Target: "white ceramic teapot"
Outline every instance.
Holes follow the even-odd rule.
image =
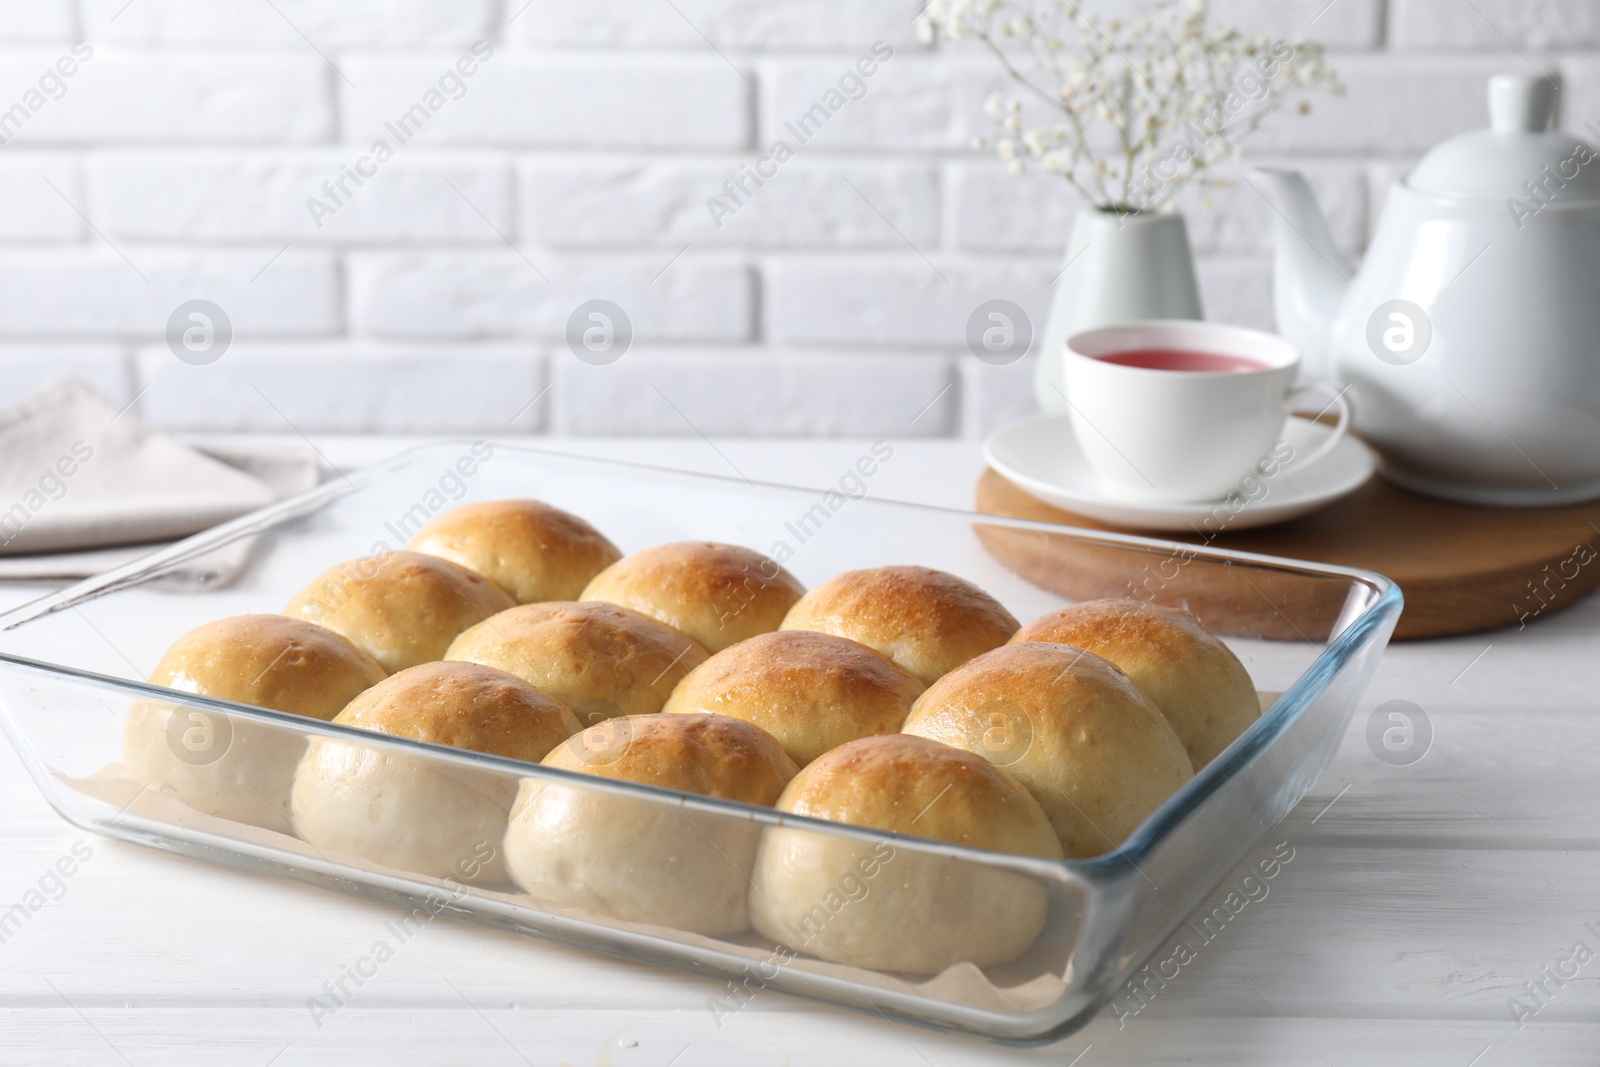
[[[1310,369],[1350,384],[1355,429],[1378,450],[1389,477],[1422,493],[1474,503],[1519,506],[1555,505],[1600,497],[1600,149],[1549,128],[1555,87],[1540,77],[1496,76],[1489,84],[1490,128],[1449,139],[1429,152],[1404,180],[1393,184],[1360,271],[1352,271],[1338,251],[1305,180],[1294,171],[1257,170],[1251,180],[1272,202],[1277,214],[1276,306],[1279,329],[1304,351]]]

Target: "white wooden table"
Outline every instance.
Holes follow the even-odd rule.
[[[35,887],[56,895],[50,872],[63,855],[92,850],[54,899],[0,946],[0,1064],[293,1064],[414,1063],[589,1065],[600,1067],[1009,1064],[1253,1064],[1600,1065],[1600,598],[1517,630],[1390,648],[1337,759],[1310,796],[1258,851],[1287,841],[1295,855],[1269,887],[1134,1017],[1105,1014],[1083,1031],[1047,1049],[1011,1050],[768,993],[719,1027],[707,1005],[714,983],[442,920],[423,929],[333,1018],[314,1024],[306,1002],[382,936],[387,908],[290,883],[261,879],[77,833],[47,809],[7,746],[0,746],[0,911]],[[555,446],[685,467],[802,484],[826,484],[861,452],[861,443],[686,440],[565,443]],[[972,443],[905,443],[874,483],[874,495],[966,507],[981,463]],[[1398,697],[1424,708],[1435,732],[1430,752],[1407,768],[1380,762],[1364,740],[1368,710]],[[354,467],[399,448],[399,441],[319,441],[334,464]],[[0,586],[0,603],[10,607],[38,591]]]

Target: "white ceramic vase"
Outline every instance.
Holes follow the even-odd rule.
[[[1063,354],[1067,337],[1084,330],[1126,322],[1161,318],[1198,319],[1203,317],[1191,249],[1182,215],[1176,212],[1124,214],[1085,207],[1077,215],[1059,276],[1056,280],[1035,378],[1035,396],[1044,411],[1059,414],[1069,411],[1063,379]]]

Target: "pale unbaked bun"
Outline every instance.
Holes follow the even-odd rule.
[[[399,753],[326,737],[312,741],[293,782],[292,807],[295,827],[304,839],[326,852],[352,855],[393,868],[433,877],[485,883],[506,880],[500,846],[517,780],[507,773],[482,771],[422,754]],[[570,709],[512,675],[473,663],[433,662],[404,670],[361,694],[332,720],[343,725],[531,762],[537,761],[580,728]]]
[[[810,591],[790,610],[781,627],[786,630],[812,630],[844,637],[872,647],[898,662],[929,684],[959,665],[1004,643],[1018,629],[1018,622],[998,601],[970,582],[945,572],[917,566],[895,566],[845,572]]]
[[[287,605],[283,614],[316,622],[341,634],[368,654],[390,673],[442,658],[455,636],[470,626],[515,605],[510,596],[497,585],[477,573],[435,556],[405,550],[347,561],[330,568],[302,590]]]
[[[1117,668],[1095,655],[1063,644],[1013,643],[978,657],[935,683],[918,699],[903,730],[977,753],[1006,770],[1030,790],[1049,817],[1068,857],[1090,857],[1115,849],[1156,808],[1193,776],[1192,766],[1175,732],[1153,703]]]
[[[1235,654],[1192,616],[1131,599],[1087,601],[1031,621],[1011,640],[1057,642],[1085,649],[1115,664],[1161,710],[1182,742],[1196,771],[1206,765],[1260,717],[1260,703],[1253,681]]]
[[[160,701],[142,700],[132,705],[123,733],[123,763],[130,777],[155,788],[170,790],[196,811],[285,833],[290,832],[289,790],[306,742],[292,727],[271,725]],[[305,621],[277,615],[242,615],[207,623],[180,637],[157,664],[149,682],[178,690],[323,720],[332,719],[350,699],[386,677],[381,667],[338,634]]]
[[[649,548],[623,558],[596,576],[583,591],[581,600],[600,600],[625,606],[679,629],[713,654],[753,635],[776,630],[789,610],[804,592],[804,587],[775,561],[745,547],[707,542],[681,542]]]
[[[583,727],[617,715],[657,714],[678,681],[707,659],[706,651],[680,631],[626,608],[603,602],[556,601],[518,606],[489,618],[457,636],[445,658],[474,662],[512,673],[572,708]]]
[[[1025,952],[1041,932],[1048,908],[1047,890],[1029,876],[968,860],[924,854],[885,839],[874,843],[798,828],[769,828],[764,836],[753,875],[751,918],[756,931],[793,949],[838,963],[915,974],[934,974],[963,961],[981,967],[1008,962]],[[786,788],[777,805],[781,811],[984,849],[1047,859],[1060,859],[1061,848],[1045,814],[1023,786],[975,754],[905,734],[869,737],[848,743],[811,762]]]
[[[523,781],[505,838],[506,861],[513,880],[535,898],[628,921],[655,924],[707,935],[738,933],[748,927],[747,897],[749,873],[760,834],[758,825],[736,815],[716,815],[685,808],[668,795],[644,798],[541,779]],[[544,760],[545,766],[769,807],[797,770],[777,742],[754,725],[728,717],[651,715],[610,719],[557,746]]]
[[[439,516],[418,532],[407,547],[412,550],[441,557],[485,576],[505,589],[521,604],[555,600],[574,600],[597,573],[621,557],[621,552],[595,528],[579,517],[533,499],[470,503]]]
[[[716,654],[678,683],[662,710],[667,713],[718,713],[751,722],[773,735],[797,764],[803,767],[830,749],[864,736],[897,732],[924,685],[916,676],[873,649],[844,638],[808,631],[782,631],[754,636]]]

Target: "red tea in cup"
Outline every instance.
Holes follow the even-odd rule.
[[[1171,348],[1143,348],[1113,353],[1096,357],[1099,361],[1124,366],[1157,370],[1208,373],[1240,373],[1264,370],[1269,367],[1266,363],[1235,355],[1194,351]]]

